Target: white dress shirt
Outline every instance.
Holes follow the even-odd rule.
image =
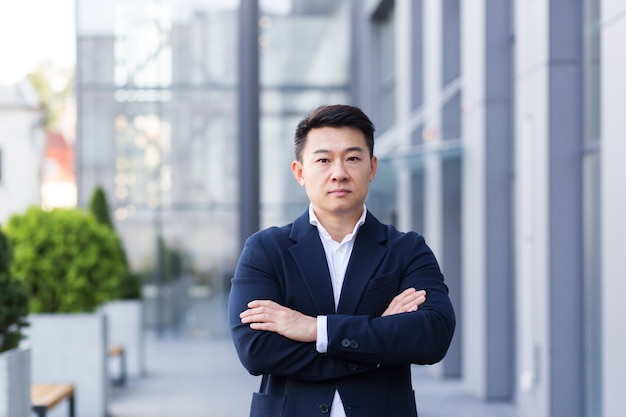
[[[351,233],[345,236],[341,243],[332,239],[330,235],[318,220],[311,205],[309,205],[309,212],[310,224],[316,226],[324,248],[330,274],[334,298],[335,308],[337,308],[346,271],[354,245],[355,237],[360,226],[365,222],[366,212],[366,208],[364,204],[362,214]],[[327,331],[327,323],[326,316],[317,316],[317,333],[316,348],[318,352],[323,353],[327,351],[328,338]],[[339,393],[335,391],[330,413],[330,417],[346,417],[345,411]]]

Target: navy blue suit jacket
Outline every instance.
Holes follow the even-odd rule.
[[[335,390],[339,391],[348,417],[417,417],[414,393],[411,384],[410,364],[434,364],[444,357],[454,332],[455,317],[438,263],[421,235],[413,232],[401,233],[391,226],[382,224],[369,212],[358,232],[346,273],[338,306],[335,310],[329,270],[317,228],[311,225],[307,211],[290,225],[266,229],[251,236],[246,242],[233,278],[229,301],[229,317],[231,333],[241,362],[252,375],[263,375],[259,392],[252,394],[251,417],[302,417],[323,415],[329,412]],[[240,322],[239,314],[246,309],[247,303],[256,299],[268,299],[310,316],[327,315],[328,351],[324,354],[317,353],[315,343],[296,342],[272,332],[254,330]],[[417,311],[380,317],[395,296],[408,287],[426,290],[426,301]]]

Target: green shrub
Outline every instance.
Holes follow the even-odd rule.
[[[137,299],[141,298],[141,278],[138,274],[134,273],[129,270],[120,279],[118,286],[118,298],[128,300],[133,299]]]
[[[139,299],[141,296],[141,278],[130,270],[129,264],[120,238],[118,235],[119,244],[122,249],[123,259],[127,272],[121,276],[118,285],[118,297],[121,299]],[[92,194],[89,206],[89,210],[99,223],[108,227],[114,231],[114,226],[109,214],[110,212],[105,192],[101,186],[97,186],[94,190]]]
[[[24,214],[11,216],[5,229],[14,249],[14,259],[11,272],[26,282],[30,296],[30,311],[35,313],[56,312],[92,312],[103,302],[118,298],[120,279],[127,271],[122,250],[117,235],[108,227],[99,224],[91,214],[77,209],[56,209],[45,211],[37,207],[31,207]]]
[[[91,197],[89,206],[89,210],[95,217],[98,222],[102,224],[106,225],[112,229],[114,229],[110,216],[109,208],[105,193],[102,187],[98,185],[94,190]]]
[[[0,229],[0,352],[16,348],[24,337],[21,330],[28,325],[26,318],[28,314],[28,299],[26,287],[23,282],[19,281],[11,276],[10,269],[12,258],[12,248],[5,234]]]

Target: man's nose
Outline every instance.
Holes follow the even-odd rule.
[[[333,166],[332,177],[333,181],[342,181],[346,180],[348,176],[344,165],[343,162],[338,162]]]

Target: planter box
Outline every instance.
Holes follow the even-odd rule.
[[[106,417],[108,413],[109,375],[107,363],[107,353],[108,341],[106,317],[103,313],[65,314],[31,314],[28,318],[30,325],[24,330],[32,350],[32,382],[43,383],[73,383],[76,391],[76,415],[82,417]]]
[[[143,304],[142,300],[118,300],[106,303],[102,306],[101,310],[107,317],[109,340],[110,345],[120,345],[124,347],[126,354],[126,368],[128,376],[143,376],[145,373],[145,357],[143,319]],[[115,375],[117,371],[111,370],[111,374]]]
[[[19,348],[0,353],[0,417],[31,417],[30,393],[31,377],[31,349],[27,346],[20,346]]]

